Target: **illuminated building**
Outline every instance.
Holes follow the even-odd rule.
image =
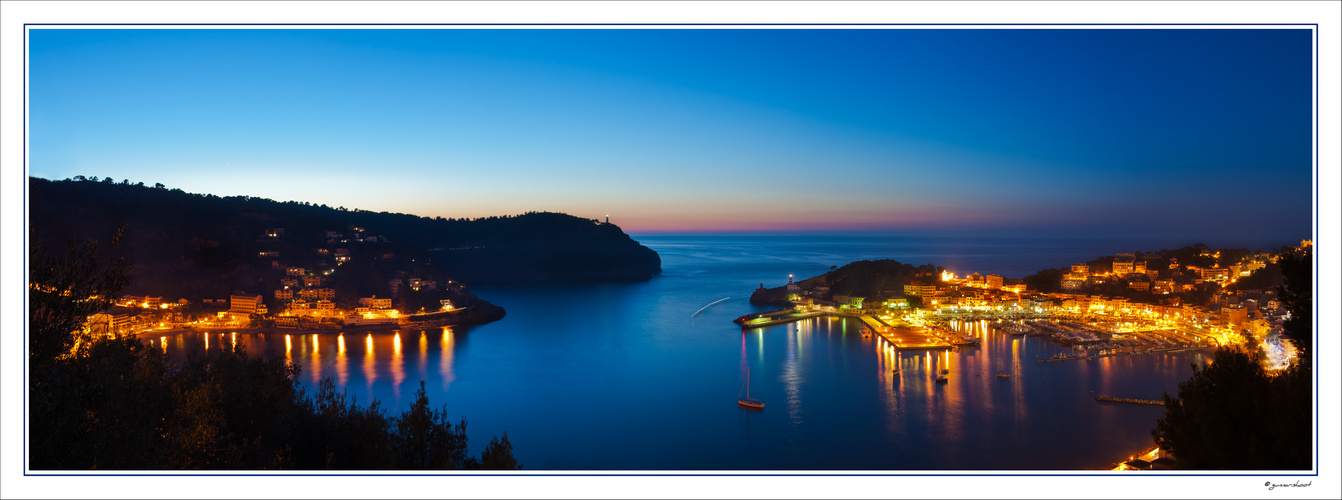
[[[1248,315],[1248,309],[1236,306],[1228,306],[1222,308],[1220,312],[1220,319],[1223,324],[1227,326],[1234,326],[1247,325]]]
[[[1071,265],[1071,272],[1078,275],[1083,276],[1089,274],[1089,266],[1083,263],[1079,263]]]
[[[359,301],[360,305],[374,309],[388,309],[392,307],[392,300],[389,298],[380,298],[375,295],[371,297],[360,298]]]
[[[286,274],[289,276],[304,276],[306,273],[305,269],[300,267],[290,267],[286,269]]]
[[[937,285],[931,284],[919,283],[915,282],[904,285],[904,294],[908,296],[929,296],[933,294],[937,291]]]
[[[103,312],[95,314],[90,317],[86,326],[91,334],[100,335],[117,335],[127,333],[131,330],[134,317],[131,313],[131,309],[120,307],[114,307]]]
[[[972,273],[966,277],[965,279],[968,286],[984,287],[984,278],[981,274],[977,273]]]
[[[333,289],[329,288],[308,288],[300,291],[299,295],[302,299],[309,300],[329,300],[334,298],[335,293]]]
[[[1120,276],[1133,272],[1135,256],[1132,254],[1123,253],[1125,254],[1119,254],[1114,260],[1112,266],[1113,275]]]
[[[1003,277],[999,275],[995,274],[989,274],[985,279],[985,284],[987,288],[992,289],[998,289],[1002,288],[1003,282]]]
[[[230,295],[230,308],[227,313],[233,314],[246,315],[255,314],[258,307],[262,305],[262,295],[245,295]]]

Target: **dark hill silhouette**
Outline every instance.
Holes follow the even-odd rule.
[[[918,275],[939,276],[942,268],[931,265],[915,266],[889,259],[856,261],[821,275],[798,281],[798,285],[804,290],[810,290],[817,286],[830,286],[830,295],[858,296],[873,300],[883,299],[892,296],[902,296],[902,287],[915,279]],[[789,305],[787,286],[769,289],[759,288],[750,297],[750,302],[760,304]]]
[[[479,284],[507,284],[646,280],[661,271],[657,253],[633,240],[617,226],[557,213],[539,213],[475,219],[442,219],[395,213],[356,210],[243,196],[221,197],[137,184],[75,180],[53,181],[30,177],[29,209],[31,237],[57,249],[73,236],[111,242],[123,226],[124,232],[116,249],[104,243],[103,252],[127,257],[133,268],[127,294],[151,294],[192,299],[226,296],[236,290],[269,295],[284,273],[273,264],[316,270],[335,268],[335,249],[348,250],[351,259],[332,274],[338,294],[390,294],[389,280],[398,276]],[[267,235],[274,227],[284,229],[276,238]],[[342,234],[332,243],[328,230]],[[377,241],[354,241],[354,234]],[[279,252],[277,257],[260,252]]]

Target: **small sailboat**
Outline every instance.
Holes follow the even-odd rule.
[[[744,399],[738,396],[738,404],[743,407],[757,409],[764,409],[764,403],[750,398],[749,395],[749,368],[747,365],[747,377],[743,388],[745,395]]]
[[[1010,377],[1009,373],[1003,372],[998,372],[997,375],[998,378],[1006,379]]]
[[[948,377],[945,375],[939,375],[936,379],[936,383],[941,384],[949,383],[948,382]]]
[[[951,341],[953,346],[959,347],[963,347],[978,346],[980,342],[979,338],[968,335],[959,339]]]

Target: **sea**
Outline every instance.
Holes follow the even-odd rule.
[[[251,354],[291,360],[301,367],[300,380],[312,388],[328,376],[363,405],[376,398],[394,415],[407,408],[423,380],[431,405],[466,420],[471,452],[478,455],[490,438],[507,433],[517,459],[530,471],[996,471],[1064,471],[1105,469],[1153,446],[1151,432],[1163,407],[1096,402],[1095,396],[1156,400],[1178,388],[1211,353],[1194,351],[1059,362],[1036,363],[1068,349],[1045,338],[1000,336],[981,323],[956,324],[958,329],[983,336],[982,346],[950,352],[892,352],[877,338],[863,338],[856,319],[822,318],[744,331],[733,318],[776,308],[748,303],[754,288],[783,286],[790,274],[801,280],[860,259],[892,259],[916,265],[935,263],[962,275],[975,272],[1015,278],[1116,253],[1181,247],[1196,242],[1087,239],[914,237],[830,235],[731,236],[721,235],[633,235],[661,255],[663,273],[645,282],[514,287],[476,286],[471,292],[508,310],[504,319],[485,325],[398,331],[307,334],[187,334],[167,339],[162,346],[172,357],[240,342]],[[766,404],[762,410],[741,408],[736,401],[746,394]],[[949,370],[948,384],[934,383],[941,369]]]

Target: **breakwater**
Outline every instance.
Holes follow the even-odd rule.
[[[1125,398],[1119,398],[1101,395],[1094,399],[1098,402],[1105,402],[1131,404],[1141,405],[1164,406],[1164,402],[1162,401]]]
[[[1174,353],[1198,349],[1207,350],[1214,349],[1214,347],[1208,346],[1181,346],[1175,347],[1113,352],[1100,354],[1081,354],[1072,356],[1060,355],[1052,358],[1035,360],[1036,363],[1057,362],[1072,360],[1085,360],[1119,356],[1137,356],[1146,354],[1165,353]]]

